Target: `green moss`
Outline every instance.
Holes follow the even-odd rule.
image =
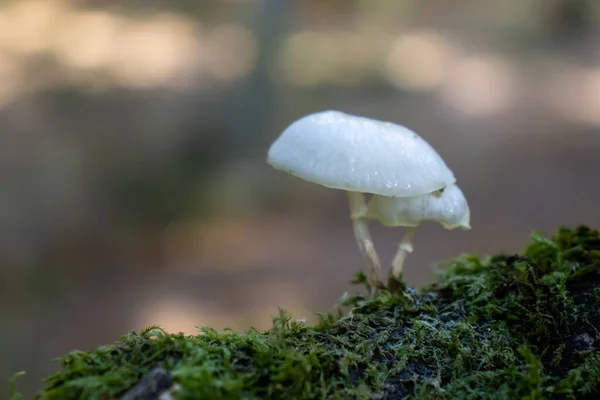
[[[399,294],[382,289],[372,301],[360,295],[345,297],[340,304],[351,308],[349,312],[323,315],[318,326],[307,327],[282,311],[275,319],[272,329],[266,332],[250,331],[242,333],[205,328],[195,337],[166,333],[156,327],[127,335],[114,344],[88,352],[74,351],[59,360],[61,368],[46,380],[47,386],[39,395],[39,399],[107,399],[130,394],[142,378],[151,379],[150,371],[160,367],[168,377],[162,385],[145,382],[145,398],[155,398],[161,387],[168,388],[178,399],[256,399],[273,398],[318,399],[483,399],[597,398],[600,390],[600,359],[598,333],[600,326],[600,234],[583,226],[573,230],[561,229],[551,239],[535,234],[530,245],[519,255],[490,257],[484,260],[466,255],[452,261],[436,283],[417,294],[402,285]],[[365,283],[364,275],[358,274],[356,283]]]

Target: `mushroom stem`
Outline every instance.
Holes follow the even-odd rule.
[[[399,279],[402,272],[403,266],[404,261],[407,255],[413,251],[413,239],[415,235],[417,227],[408,227],[401,241],[398,246],[398,250],[393,260],[392,265],[392,275],[397,279]]]
[[[379,258],[374,246],[368,227],[367,222],[364,218],[367,208],[363,194],[359,192],[348,192],[348,199],[350,207],[350,215],[353,225],[354,234],[359,248],[367,267],[367,276],[368,282],[371,288],[371,295],[375,294],[380,278],[380,274],[381,268]]]

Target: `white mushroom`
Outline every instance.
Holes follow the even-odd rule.
[[[412,252],[412,243],[416,228],[424,222],[429,221],[439,222],[446,229],[462,228],[466,230],[470,229],[470,210],[464,194],[455,183],[445,188],[432,193],[417,196],[400,198],[394,198],[382,196],[373,196],[369,202],[364,218],[377,220],[385,226],[404,226],[408,228],[399,247],[393,262],[392,276],[398,277],[402,270],[403,261],[408,253]]]
[[[292,123],[271,146],[268,155],[268,163],[276,168],[308,181],[328,187],[347,191],[355,236],[368,268],[369,282],[373,288],[379,280],[380,263],[371,239],[365,217],[367,210],[363,193],[392,197],[414,197],[434,192],[455,183],[454,175],[434,149],[418,135],[405,127],[364,117],[355,116],[337,111],[325,111],[306,116]]]

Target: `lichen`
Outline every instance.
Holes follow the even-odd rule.
[[[399,292],[391,293],[382,286],[373,300],[359,294],[344,297],[340,304],[350,310],[322,315],[317,326],[306,326],[282,310],[274,319],[272,328],[264,333],[253,330],[242,333],[202,328],[198,335],[169,334],[156,327],[126,335],[115,343],[89,352],[74,351],[59,359],[60,369],[46,379],[46,387],[38,395],[38,399],[106,399],[123,397],[157,368],[167,372],[171,398],[184,399],[373,399],[514,399],[551,399],[598,398],[600,390],[600,259],[600,234],[582,225],[574,230],[562,228],[550,239],[534,233],[530,245],[519,255],[500,255],[483,259],[468,254],[451,261],[436,283],[417,293],[401,284]],[[149,399],[156,398],[165,387],[160,388],[140,396]],[[365,276],[358,273],[354,283],[365,284]]]

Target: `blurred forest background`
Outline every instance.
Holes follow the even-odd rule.
[[[310,112],[333,109],[401,123],[417,131],[438,150],[455,174],[472,207],[472,231],[448,231],[431,223],[420,229],[405,269],[408,281],[418,287],[434,280],[434,263],[465,252],[479,254],[520,251],[533,229],[550,235],[560,224],[600,226],[600,23],[600,2],[595,0],[289,0],[157,0],[83,1],[26,0],[0,2],[0,349],[0,387],[15,370],[29,371],[19,384],[29,398],[54,367],[52,359],[74,349],[87,350],[116,340],[120,335],[158,323],[171,332],[195,333],[195,326],[266,329],[279,306],[312,321],[314,313],[328,311],[363,265],[352,235],[345,193],[310,184],[270,168],[265,162],[268,146],[290,122]],[[386,267],[403,230],[372,226],[375,243]]]

